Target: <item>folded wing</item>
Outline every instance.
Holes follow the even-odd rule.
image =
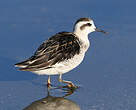
[[[61,62],[65,60],[67,60],[73,57],[74,55],[79,54],[80,50],[80,43],[78,38],[73,33],[67,32],[62,32],[55,35],[50,38],[45,42],[41,45],[40,46],[37,50],[34,55],[25,61],[16,64],[14,65],[21,68],[18,70],[27,71],[36,71],[44,69],[51,68],[57,63]]]

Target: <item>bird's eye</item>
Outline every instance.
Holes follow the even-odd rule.
[[[88,26],[91,26],[93,24],[87,23]]]

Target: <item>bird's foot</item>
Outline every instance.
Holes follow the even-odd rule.
[[[48,91],[51,87],[51,84],[49,83],[47,83],[47,85]]]
[[[67,86],[70,88],[76,87],[72,82],[70,84],[69,82]]]
[[[69,83],[68,83],[67,87],[70,89],[77,89],[79,87],[75,85],[71,82]]]

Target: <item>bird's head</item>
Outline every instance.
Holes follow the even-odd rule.
[[[88,18],[81,18],[77,20],[74,26],[74,33],[78,35],[82,34],[86,34],[87,35],[92,32],[96,31],[106,33],[104,34],[108,33],[100,29],[96,28],[96,27],[92,19]]]

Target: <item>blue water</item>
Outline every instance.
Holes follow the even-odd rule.
[[[31,56],[39,45],[46,39],[50,36],[60,31],[73,31],[73,25],[78,18],[83,17],[90,17],[95,21],[96,26],[106,31],[111,33],[107,35],[95,32],[90,34],[89,37],[91,45],[88,51],[82,64],[75,69],[64,75],[64,79],[70,80],[74,82],[75,84],[80,86],[80,89],[76,90],[73,94],[65,98],[73,101],[80,106],[81,110],[136,110],[136,53],[135,49],[136,45],[136,30],[136,16],[135,12],[136,8],[135,6],[136,2],[135,0],[77,0],[61,0],[57,1],[49,0],[1,0],[0,3],[0,64],[1,67],[0,72],[0,110],[20,110],[24,108],[30,104],[35,101],[43,98],[47,96],[46,88],[45,83],[46,85],[47,76],[38,76],[33,74],[29,72],[22,72],[18,71],[14,68],[14,64],[27,58]],[[52,96],[62,96],[62,90],[52,90]],[[52,76],[52,83],[59,84],[57,80],[58,76]]]

